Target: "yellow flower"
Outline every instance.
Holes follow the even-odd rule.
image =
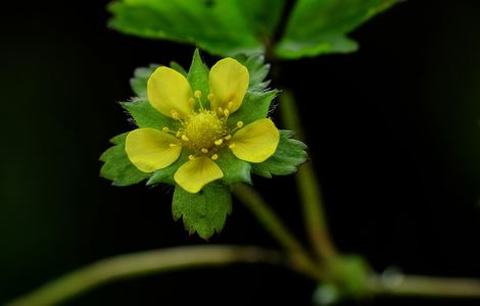
[[[126,138],[125,149],[129,160],[142,172],[150,173],[173,164],[180,156],[183,150],[187,150],[190,159],[179,167],[173,177],[177,184],[190,193],[197,193],[208,183],[222,178],[224,174],[215,161],[222,158],[223,150],[230,150],[239,159],[253,163],[261,163],[274,154],[279,142],[279,131],[270,119],[264,118],[245,125],[241,121],[229,123],[229,116],[241,107],[248,88],[249,76],[247,68],[234,59],[226,58],[217,62],[211,69],[209,75],[209,90],[208,97],[209,105],[202,105],[202,91],[193,91],[187,79],[180,73],[173,69],[163,66],[156,69],[150,77],[147,84],[148,99],[151,105],[162,114],[178,121],[179,130],[171,130],[163,125],[156,128],[141,128],[131,131]]]

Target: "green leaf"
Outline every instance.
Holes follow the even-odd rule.
[[[186,191],[180,187],[176,186],[173,198],[172,207],[173,218],[176,220],[183,218],[183,222],[186,229],[190,234],[196,233],[204,239],[210,238],[215,232],[219,233],[223,229],[227,216],[231,211],[231,195],[229,189],[224,185],[218,182],[209,184],[202,189],[199,193],[193,194]]]
[[[115,137],[110,140],[114,145],[108,149],[101,155],[100,160],[104,162],[99,175],[105,178],[111,180],[113,185],[118,186],[125,186],[135,184],[145,179],[151,175],[140,171],[129,161],[125,151],[125,140],[127,133],[125,133]]]
[[[357,43],[345,36],[350,32],[372,17],[393,5],[398,0],[298,0],[295,5],[287,24],[286,30],[282,38],[275,48],[275,52],[278,57],[286,59],[294,59],[307,56],[314,56],[329,53],[345,53],[357,50]]]
[[[151,128],[162,129],[163,127],[167,127],[173,130],[177,129],[179,123],[173,119],[163,115],[151,106],[149,102],[144,99],[135,99],[129,102],[120,102],[121,106],[131,115],[136,125],[141,128]]]
[[[272,157],[261,163],[256,164],[252,164],[252,171],[256,174],[270,178],[274,175],[288,175],[297,171],[297,167],[306,161],[307,157],[306,149],[306,145],[300,141],[292,138],[294,132],[287,130],[280,130],[280,141],[276,151]]]
[[[156,185],[160,183],[175,184],[173,176],[180,166],[184,164],[188,160],[188,156],[189,154],[185,151],[187,150],[182,150],[182,152],[180,156],[177,160],[177,161],[163,169],[156,170],[146,183],[146,185]]]
[[[241,53],[263,52],[263,37],[254,31],[259,29],[259,21],[255,18],[262,18],[264,14],[261,10],[268,10],[277,11],[277,8],[254,5],[239,4],[244,0],[171,0],[167,1],[151,0],[119,0],[110,4],[109,9],[114,16],[109,23],[111,27],[122,32],[148,38],[172,40],[173,41],[194,44],[214,54],[229,55]],[[274,24],[276,20],[268,20],[268,28]]]
[[[209,70],[207,66],[203,62],[200,56],[199,50],[197,48],[194,53],[191,65],[188,74],[188,80],[194,92],[198,90],[202,92],[201,101],[204,106],[206,106],[208,93],[209,93]]]
[[[249,22],[251,30],[261,39],[263,38],[265,44],[274,36],[275,32],[285,6],[285,0],[237,0],[237,1],[244,16]],[[226,0],[219,0],[224,1]]]
[[[234,156],[232,152],[228,149],[224,149],[223,151],[219,153],[219,158],[216,162],[222,170],[224,176],[222,180],[228,185],[236,183],[246,183],[251,184],[251,178],[250,174],[251,166],[248,162],[241,160]]]
[[[245,125],[259,119],[265,118],[268,115],[271,103],[278,94],[280,92],[276,90],[272,90],[267,92],[249,92],[244,99],[243,103],[239,110],[234,113],[229,117],[228,121],[229,127],[234,127],[237,121],[242,121]]]
[[[148,67],[142,67],[135,69],[134,74],[134,75],[130,80],[130,84],[132,88],[132,89],[137,96],[143,98],[147,99],[147,82],[150,76],[153,72],[160,65],[154,64],[152,64]]]

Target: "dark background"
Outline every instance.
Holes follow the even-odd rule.
[[[296,91],[308,136],[308,144],[322,183],[329,220],[335,240],[343,252],[364,254],[375,269],[381,271],[393,265],[408,273],[435,275],[480,277],[479,223],[480,143],[480,1],[436,1],[406,1],[356,30],[352,35],[361,45],[360,51],[350,55],[335,55],[284,63],[280,83]],[[98,157],[108,146],[108,138],[132,128],[117,102],[132,96],[128,81],[135,67],[174,60],[188,66],[193,46],[128,37],[106,28],[106,1],[23,2],[12,8],[2,7],[0,58],[1,109],[0,186],[0,303],[34,288],[53,278],[102,258],[123,253],[188,244],[206,244],[198,238],[187,236],[180,223],[172,221],[170,210],[171,189],[166,187],[152,189],[139,186],[116,188],[98,176],[99,166]],[[212,305],[284,304],[309,305],[315,284],[282,268],[245,265],[225,268],[173,273],[121,282],[97,289],[67,304],[72,305],[181,305],[206,303]],[[304,237],[299,205],[295,200],[291,176],[269,180],[255,178],[254,182],[287,224]],[[209,243],[276,245],[240,204],[236,203],[223,232]],[[409,299],[371,301],[372,305],[474,305],[474,302],[432,301]],[[217,58],[205,56],[211,65]]]

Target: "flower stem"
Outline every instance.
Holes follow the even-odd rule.
[[[6,305],[11,306],[56,305],[96,287],[113,281],[120,280],[167,271],[184,269],[197,267],[220,266],[237,263],[258,263],[281,264],[298,271],[295,263],[290,261],[279,252],[255,247],[225,246],[190,246],[142,252],[117,256],[102,260],[61,277],[24,296],[17,298]]]
[[[311,162],[308,162],[300,167],[296,176],[296,180],[301,199],[303,210],[303,215],[305,222],[305,226],[311,243],[317,255],[320,259],[330,257],[336,255],[337,251],[330,237],[327,223],[324,212],[323,203],[319,184],[317,179]],[[280,109],[284,125],[288,128],[296,132],[297,136],[301,139],[306,139],[300,121],[300,117],[293,95],[286,89],[280,97]]]
[[[312,277],[319,280],[323,278],[323,273],[300,243],[284,225],[273,211],[253,188],[243,184],[237,184],[232,189],[233,192],[238,199],[246,206],[265,228],[277,241],[282,247],[288,251],[295,260],[293,261],[297,264],[297,268],[305,273],[309,273]]]
[[[375,277],[369,280],[368,286],[371,293],[381,296],[406,296],[413,297],[436,298],[480,298],[480,280],[476,279],[460,278],[433,277],[413,275],[400,275],[394,279],[379,277]]]

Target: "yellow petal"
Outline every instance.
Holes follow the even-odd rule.
[[[167,133],[151,128],[140,128],[132,131],[127,135],[125,145],[125,150],[129,159],[140,171],[148,173],[168,166],[177,160],[180,155],[182,148],[177,138]]]
[[[211,69],[209,75],[209,90],[213,97],[211,101],[212,110],[217,110],[219,106],[224,109],[229,109],[230,113],[232,113],[240,107],[249,85],[249,73],[247,68],[234,59],[230,58],[224,58],[216,63]]]
[[[193,106],[190,100],[193,96],[192,90],[190,85],[186,78],[181,74],[173,69],[163,66],[161,66],[154,71],[150,77],[147,84],[147,93],[150,104],[162,114],[169,117],[175,118],[174,111],[181,117],[184,117],[192,112]]]
[[[219,179],[223,177],[223,173],[219,166],[208,157],[198,157],[183,164],[176,172],[174,176],[175,182],[188,192],[192,193],[196,193],[200,191],[205,185],[215,180]]]
[[[275,153],[277,147],[279,142],[280,133],[274,124],[270,119],[267,118],[261,119],[247,125],[242,128],[235,133],[232,138],[230,147],[234,155],[238,158],[249,162],[256,163],[263,162]]]

